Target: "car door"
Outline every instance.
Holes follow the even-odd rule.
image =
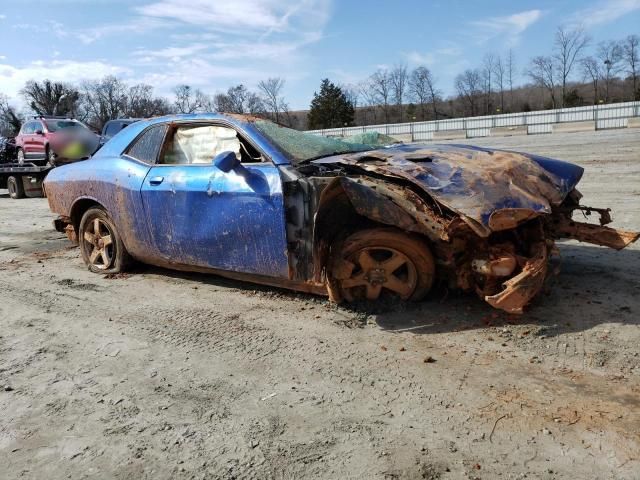
[[[32,129],[32,133],[31,146],[33,158],[40,159],[45,158],[45,141],[46,143],[45,131],[46,131],[42,121],[35,121]]]
[[[149,230],[160,255],[168,262],[222,270],[285,278],[289,275],[282,184],[278,168],[263,156],[232,127],[219,124],[172,125],[167,134],[157,165],[151,168],[143,184],[142,197],[149,224]],[[224,173],[212,164],[213,157],[224,151],[233,151],[246,162],[234,171]],[[254,156],[248,156],[247,147],[254,150]]]
[[[25,159],[29,159],[33,158],[33,139],[35,128],[35,122],[28,122],[24,127],[22,136],[23,142],[23,151]]]

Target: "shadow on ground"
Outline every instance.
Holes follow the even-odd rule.
[[[432,334],[517,324],[542,326],[546,337],[585,330],[600,324],[613,322],[640,325],[640,279],[635,268],[640,262],[640,250],[630,249],[619,251],[571,242],[560,245],[561,258],[553,264],[559,267],[559,274],[549,278],[544,290],[523,315],[510,315],[492,308],[474,295],[457,291],[448,291],[442,287],[436,287],[425,301],[417,303],[406,303],[392,300],[385,303],[372,305],[365,303],[335,306],[336,311],[358,320],[350,326],[362,326],[372,321],[384,330],[391,332],[411,332],[415,334]],[[139,264],[133,272],[153,274],[239,290],[272,298],[279,297],[282,301],[329,302],[326,298],[204,274],[174,271]]]

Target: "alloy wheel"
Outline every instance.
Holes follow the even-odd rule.
[[[410,299],[416,288],[418,275],[415,264],[404,254],[395,249],[387,247],[366,247],[357,251],[346,260],[354,266],[348,278],[341,280],[341,288],[344,299],[350,301],[357,299],[377,300],[385,292],[394,294],[404,300]]]
[[[105,270],[111,267],[114,261],[115,255],[115,244],[113,240],[113,233],[107,223],[98,218],[94,218],[85,229],[83,236],[83,240],[85,248],[88,253],[88,260],[91,266],[99,270]]]

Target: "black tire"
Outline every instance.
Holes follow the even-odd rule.
[[[377,228],[360,231],[353,234],[332,249],[333,259],[328,269],[327,287],[331,299],[337,302],[363,300],[374,301],[389,295],[408,301],[418,301],[425,297],[431,288],[435,275],[435,263],[428,245],[421,237],[393,228]]]
[[[10,198],[15,199],[21,199],[25,197],[24,186],[21,177],[9,176],[7,179],[7,190],[8,188]]]
[[[56,165],[56,157],[55,152],[51,149],[49,145],[48,144],[45,148],[45,158],[47,162],[47,164],[51,166],[51,167],[55,167]]]
[[[90,272],[102,274],[114,274],[124,272],[131,263],[131,259],[113,222],[105,210],[99,207],[95,207],[86,211],[82,217],[78,231],[78,239],[82,257]]]
[[[24,165],[25,161],[25,159],[24,152],[22,148],[18,148],[16,153],[17,163],[20,165]]]

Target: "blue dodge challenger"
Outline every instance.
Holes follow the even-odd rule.
[[[106,274],[122,272],[134,260],[168,268],[207,272],[243,280],[331,296],[333,301],[378,300],[389,296],[411,301],[422,299],[436,281],[477,294],[494,307],[518,314],[542,288],[555,238],[570,238],[619,249],[638,239],[638,233],[609,228],[609,210],[582,206],[576,186],[584,172],[581,167],[540,156],[459,145],[393,144],[381,147],[364,135],[357,140],[321,137],[296,131],[256,117],[218,114],[171,115],[137,122],[118,133],[90,160],[54,169],[44,183],[51,210],[59,216],[53,224],[79,246],[82,257],[92,272]],[[572,221],[573,212],[599,213],[599,225]]]

